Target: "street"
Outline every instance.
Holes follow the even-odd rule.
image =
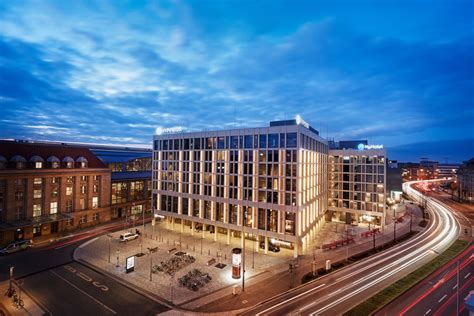
[[[75,236],[57,243],[52,243],[40,248],[35,248],[5,256],[0,257],[0,281],[9,280],[9,267],[14,266],[14,279],[22,283],[22,288],[47,312],[52,315],[108,315],[117,314],[152,315],[168,310],[169,308],[125,286],[104,274],[73,260],[73,253],[76,247],[85,241],[109,231],[123,228],[123,224],[112,223],[104,226],[94,228],[80,232]]]
[[[431,220],[427,230],[405,243],[394,247],[382,253],[373,256],[367,259],[312,282],[293,291],[288,292],[264,303],[245,311],[244,315],[264,314],[269,315],[279,315],[293,313],[304,315],[312,314],[323,315],[341,314],[394,282],[409,272],[414,270],[433,259],[436,252],[445,250],[459,235],[459,224],[449,210],[432,198],[428,203],[428,210]],[[408,194],[418,197],[416,191],[410,189]]]
[[[460,255],[439,269],[434,273],[414,287],[380,310],[376,315],[382,316],[383,315],[426,315],[430,314],[441,315],[452,312],[456,310],[458,264],[459,262],[459,310],[461,315],[464,308],[464,299],[472,288],[472,284],[474,280],[474,258],[472,254],[474,247],[473,245]],[[467,315],[468,311],[463,311]]]
[[[126,315],[153,315],[168,310],[166,306],[157,303],[126,287],[110,278],[99,273],[77,262],[74,262],[51,269],[22,278],[24,289],[31,295],[41,302],[41,303],[51,315],[111,315],[115,314]]]

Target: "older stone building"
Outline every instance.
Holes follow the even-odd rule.
[[[111,170],[87,148],[64,144],[47,144],[16,141],[0,141],[0,244],[6,244],[12,241],[48,235],[59,232],[93,225],[110,220],[110,194]]]

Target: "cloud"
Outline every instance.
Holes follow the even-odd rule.
[[[285,8],[288,18],[278,23],[259,6],[235,6],[225,3],[214,6],[195,6],[183,2],[91,3],[78,1],[73,3],[48,3],[12,2],[0,5],[0,107],[0,137],[32,138],[52,137],[59,140],[84,140],[148,143],[157,127],[183,126],[188,131],[243,127],[266,126],[270,120],[291,118],[298,114],[324,134],[337,138],[365,138],[394,147],[412,141],[426,142],[432,139],[463,139],[472,133],[473,103],[474,35],[469,31],[467,15],[434,7],[433,18],[422,17],[424,25],[438,26],[446,22],[458,31],[452,32],[435,27],[423,30],[409,8],[392,10],[387,19],[394,20],[401,10],[411,18],[403,23],[421,27],[412,33],[381,21],[373,12],[363,18],[356,15],[349,16],[335,7],[302,3],[300,8]],[[274,13],[282,9],[280,3],[264,9]],[[369,23],[363,24],[360,20],[379,21],[379,30]],[[35,128],[31,126],[46,126],[50,128]],[[222,15],[227,19],[212,18]]]

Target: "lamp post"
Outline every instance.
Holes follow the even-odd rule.
[[[150,259],[150,281],[152,281],[152,275],[153,267],[152,254],[157,251],[158,247],[153,247],[155,248],[148,247],[147,250],[148,248]]]
[[[119,267],[119,255],[120,251],[119,248],[117,248],[116,253],[117,254],[116,267]]]
[[[395,211],[395,206],[392,206],[393,213],[394,229],[394,243],[396,240],[396,229],[397,221]]]
[[[14,266],[10,266],[9,273],[9,286],[7,295],[10,297],[13,295],[13,288],[12,284],[13,280],[13,276]]]
[[[143,229],[143,234],[145,231],[145,208],[143,204],[142,213]]]
[[[244,221],[242,218],[242,235],[243,241],[242,258],[242,292],[244,292],[245,288],[245,252],[245,242],[244,225]]]
[[[111,261],[111,239],[112,235],[108,234],[107,233],[108,241],[108,263],[112,262]]]

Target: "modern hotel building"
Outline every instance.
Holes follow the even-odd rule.
[[[335,146],[331,146],[329,153],[329,195],[328,210],[326,218],[329,220],[341,221],[347,224],[357,224],[361,222],[369,222],[383,227],[385,223],[386,196],[386,151],[379,145],[368,145],[366,141],[357,141],[345,142],[341,141]]]
[[[327,172],[328,162],[328,142],[320,137],[318,132],[300,119],[295,120],[271,122],[269,127],[203,132],[154,135],[153,168],[153,206],[156,214],[165,216],[171,225],[181,225],[182,232],[188,226],[193,234],[197,229],[210,230],[216,240],[219,234],[225,234],[229,244],[231,236],[244,237],[255,241],[256,250],[262,242],[266,253],[269,242],[292,248],[295,256],[301,254],[302,246],[321,225],[327,208],[328,196]]]

